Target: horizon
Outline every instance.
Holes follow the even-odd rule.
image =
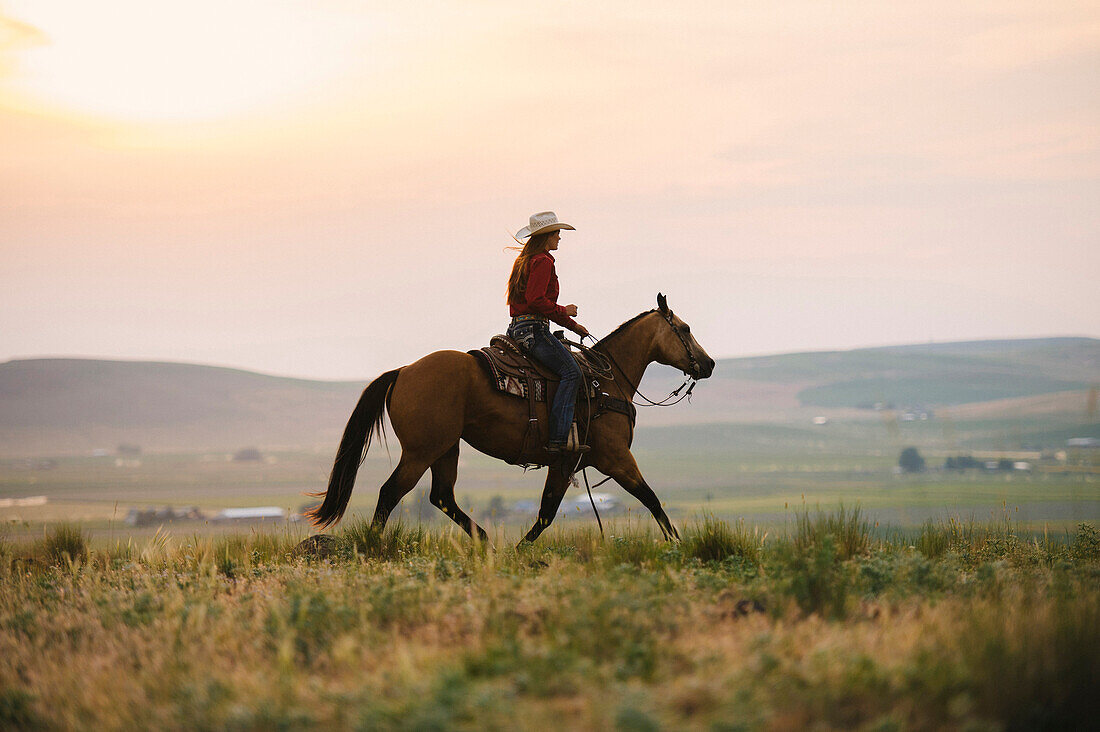
[[[577,303],[583,325],[600,334],[652,305],[660,290],[716,359],[889,345],[1047,337],[1052,333],[1100,333],[1100,91],[1100,5],[1054,7],[1036,0],[833,7],[793,0],[756,7],[695,0],[674,8],[567,3],[545,13],[494,0],[474,5],[443,0],[430,8],[370,8],[335,0],[150,7],[140,0],[108,0],[90,7],[58,0],[5,0],[0,12],[0,358],[79,357],[200,363],[329,380],[361,378],[443,348],[477,348],[508,324],[503,289],[514,256],[512,234],[536,211],[553,210],[570,225],[557,256],[562,304]]]
[[[29,356],[12,356],[0,362],[0,366],[15,362],[42,361],[80,361],[194,366],[245,372],[267,377],[296,380],[342,383],[369,380],[378,374],[372,374],[348,378],[328,378],[297,374],[277,373],[242,365],[195,361],[134,357],[102,357],[98,356],[45,354]],[[1100,341],[1100,337],[1083,335],[1055,335],[1051,336],[1029,336],[1014,338],[978,338],[944,341],[903,342],[842,348],[830,348],[746,354],[730,356],[714,356],[716,361],[728,361],[801,355],[850,352],[899,348],[918,348],[925,346],[963,345],[1039,341]],[[386,366],[385,370],[402,367],[408,364]],[[653,363],[659,369],[673,368]],[[647,369],[647,377],[651,372]]]

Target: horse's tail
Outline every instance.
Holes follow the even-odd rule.
[[[389,400],[392,388],[401,369],[396,369],[380,375],[366,387],[346,426],[329,479],[327,491],[310,495],[324,498],[321,504],[307,511],[305,515],[318,528],[322,529],[340,520],[345,511],[352,492],[358,469],[374,435],[383,433],[383,419]]]

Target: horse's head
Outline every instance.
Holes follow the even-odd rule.
[[[690,330],[690,326],[670,310],[663,294],[657,294],[658,312],[665,322],[657,328],[654,343],[653,358],[658,362],[681,370],[687,375],[697,379],[704,379],[711,376],[716,363],[697,342]]]

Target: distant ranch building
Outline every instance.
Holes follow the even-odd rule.
[[[281,520],[286,518],[286,511],[279,507],[269,507],[230,508],[222,510],[213,517],[213,520],[226,522],[235,521],[266,520]]]
[[[48,500],[47,496],[29,496],[31,497],[13,498],[8,498],[0,499],[0,508],[19,507],[27,507],[42,506],[47,504]]]

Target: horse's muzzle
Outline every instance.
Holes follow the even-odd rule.
[[[716,363],[714,360],[708,357],[705,361],[700,362],[694,375],[695,379],[705,379],[710,377],[713,373]]]

